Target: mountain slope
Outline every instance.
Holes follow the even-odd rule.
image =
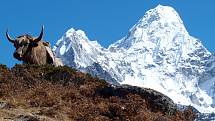
[[[208,59],[208,60],[204,65],[205,70],[201,75],[199,78],[199,82],[198,83],[201,89],[205,90],[209,96],[211,96],[213,100],[213,105],[215,108],[215,54],[212,54]]]
[[[205,65],[212,54],[203,46],[199,40],[189,35],[184,26],[182,21],[177,13],[173,8],[166,6],[158,5],[157,7],[148,11],[129,31],[128,35],[111,45],[107,49],[102,47],[97,42],[89,40],[82,30],[75,31],[74,29],[67,31],[65,35],[59,40],[54,48],[57,56],[61,58],[64,64],[75,68],[83,72],[90,73],[108,81],[112,84],[126,84],[154,89],[167,95],[178,104],[187,105],[191,105],[198,109],[201,112],[211,112],[215,111],[211,106],[213,105],[213,99],[207,94],[208,90],[204,91],[199,88],[199,79],[203,73],[207,71]],[[203,87],[208,86],[202,84]]]

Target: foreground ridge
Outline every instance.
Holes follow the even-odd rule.
[[[157,91],[150,89],[131,86],[127,85],[119,86],[110,85],[103,80],[99,80],[98,78],[94,78],[87,74],[82,73],[67,67],[40,66],[32,65],[17,65],[11,69],[8,69],[5,65],[0,65],[0,120],[23,120],[44,121],[42,120],[51,121],[56,121],[83,120],[87,121],[96,120],[100,121],[103,120],[107,121],[110,120],[142,120],[146,121],[159,120],[176,121],[180,120],[185,121],[193,121],[196,115],[192,112],[192,108],[187,108],[183,111],[179,111],[171,99]]]

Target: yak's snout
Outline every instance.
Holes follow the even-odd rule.
[[[19,52],[14,52],[13,57],[14,55],[14,58],[18,59],[20,62],[22,59],[22,54],[18,53]]]

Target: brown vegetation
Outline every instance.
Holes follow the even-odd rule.
[[[131,92],[127,89],[121,90],[115,88],[107,84],[104,80],[100,80],[92,77],[88,74],[84,74],[67,67],[38,66],[32,65],[16,65],[13,69],[8,69],[5,65],[0,65],[0,120],[13,120],[46,121],[190,121],[194,120],[195,116],[190,108],[183,112],[176,110],[171,115],[165,110],[161,110],[161,108],[154,109],[154,104],[150,104],[149,98],[135,92]],[[111,93],[104,92],[104,89],[108,89]]]

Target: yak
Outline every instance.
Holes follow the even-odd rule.
[[[43,25],[39,36],[37,37],[32,37],[32,36],[27,34],[19,36],[16,39],[12,39],[8,33],[8,29],[6,32],[6,36],[10,43],[11,42],[13,44],[16,49],[14,53],[13,54],[14,58],[19,59],[17,60],[21,61],[26,64],[32,64],[41,65],[50,64],[57,65],[55,66],[61,65],[59,61],[57,62],[56,63],[57,59],[55,57],[53,52],[52,51],[49,43],[42,40],[44,31],[44,27]]]

